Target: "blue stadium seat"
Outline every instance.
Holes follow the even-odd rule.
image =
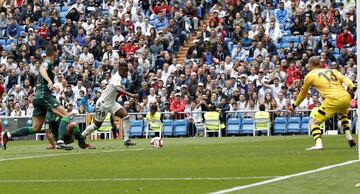
[[[174,136],[185,136],[187,135],[188,121],[186,120],[175,120],[174,123]]]
[[[239,118],[229,118],[227,122],[226,133],[228,135],[240,134],[241,119]]]
[[[246,134],[251,135],[253,134],[254,122],[253,118],[244,118],[242,121],[241,125],[240,134]]]
[[[7,45],[9,45],[13,43],[17,44],[17,39],[7,39]]]
[[[289,30],[285,30],[282,32],[283,36],[291,36],[291,31]]]
[[[6,46],[6,39],[0,39],[0,43],[2,46]]]
[[[61,25],[65,24],[66,20],[66,18],[64,17],[60,17],[60,21]]]
[[[332,52],[332,54],[340,54],[340,50],[338,48],[334,48]]]
[[[309,128],[308,130],[309,126],[309,119],[311,118],[307,117],[302,117],[302,119],[300,129],[300,133],[303,134],[308,134]]]
[[[61,18],[65,18],[68,12],[66,11],[62,12],[60,12],[59,17]]]
[[[6,45],[2,47],[4,48],[3,49],[7,51],[10,51],[11,48],[10,45]]]
[[[301,121],[300,117],[289,117],[288,119],[287,132],[290,133],[299,133],[300,131],[300,127]]]
[[[25,30],[25,25],[20,25],[19,28],[21,32],[24,32]]]
[[[285,134],[286,132],[287,121],[286,117],[277,117],[275,118],[274,127],[274,134]]]
[[[253,61],[253,58],[251,57],[247,57],[246,60],[249,64],[250,63]]]
[[[161,121],[163,122],[163,133],[164,137],[167,136],[172,136],[173,134],[173,120],[165,120]]]
[[[280,49],[281,48],[281,44],[277,43],[273,43],[275,44],[277,49]]]
[[[68,11],[70,7],[66,6],[62,6],[60,11],[63,12],[68,12]]]
[[[142,137],[143,135],[144,124],[143,120],[133,120],[131,121],[130,122],[130,137]]]
[[[281,43],[281,48],[289,48],[289,43]]]
[[[283,36],[281,40],[281,44],[282,43],[297,42],[296,43],[300,41],[299,37],[295,36]]]

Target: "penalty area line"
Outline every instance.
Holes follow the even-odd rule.
[[[18,160],[33,159],[40,158],[44,158],[62,156],[76,155],[85,154],[93,154],[106,153],[117,152],[136,151],[140,151],[152,149],[153,148],[140,148],[136,149],[128,149],[112,150],[98,151],[85,152],[87,151],[81,152],[77,152],[69,151],[65,153],[53,154],[35,155],[30,156],[26,156],[10,158],[6,158],[0,159],[0,162]]]
[[[115,181],[113,182],[120,181],[180,181],[209,180],[237,180],[258,179],[269,179],[279,177],[277,176],[251,176],[249,177],[198,177],[176,178],[157,178],[153,177],[141,178],[111,178],[89,179],[42,179],[36,180],[38,179],[30,180],[29,179],[23,180],[0,180],[0,183],[37,183],[58,182],[108,182]]]
[[[324,171],[335,168],[352,164],[358,162],[360,162],[360,160],[353,160],[349,161],[333,165],[326,166],[316,169],[308,171],[306,171],[298,173],[285,176],[281,176],[273,179],[263,181],[247,185],[239,186],[223,190],[217,191],[210,193],[211,194],[220,194],[229,193],[231,192],[243,190],[248,188],[255,187],[272,183],[292,178],[310,174],[318,172]]]

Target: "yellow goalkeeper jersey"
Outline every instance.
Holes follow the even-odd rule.
[[[332,69],[314,69],[305,76],[304,83],[300,92],[294,104],[296,107],[300,104],[307,95],[308,91],[310,87],[314,87],[320,94],[324,98],[336,99],[343,96],[347,95],[347,91],[343,88],[342,83],[344,83],[351,89],[355,86],[352,81],[343,75],[339,71]]]

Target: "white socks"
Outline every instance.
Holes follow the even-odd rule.
[[[86,136],[90,134],[94,131],[98,129],[98,127],[94,124],[92,124],[86,128],[82,133],[82,136],[86,137]]]
[[[129,121],[129,117],[127,116],[123,118],[122,121],[123,137],[124,141],[127,141],[129,138],[130,128]]]

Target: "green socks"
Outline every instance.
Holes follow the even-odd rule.
[[[79,126],[75,126],[77,127],[74,127],[73,132],[73,134],[78,141],[79,146],[80,145],[84,145],[86,144],[85,140],[80,131],[80,130]]]
[[[32,127],[23,127],[21,128],[20,128],[13,132],[11,134],[12,137],[20,137],[29,135],[34,134],[35,134],[35,132]]]
[[[65,140],[64,139],[65,134],[66,136],[66,130],[68,125],[70,121],[70,118],[68,117],[63,117],[60,122],[59,128],[58,141],[62,140],[61,141]]]

